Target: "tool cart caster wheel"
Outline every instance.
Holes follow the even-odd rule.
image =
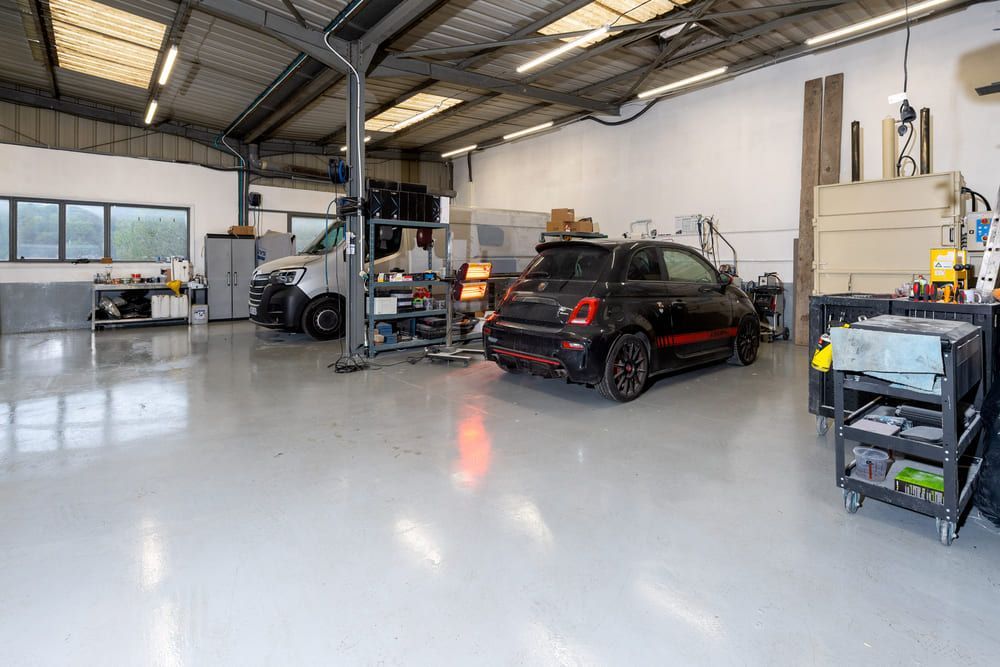
[[[857,512],[861,503],[861,496],[858,492],[845,490],[844,497],[845,508],[848,513],[853,514]]]
[[[949,546],[952,544],[956,531],[956,524],[953,522],[937,518],[935,519],[940,541],[944,546]]]
[[[816,431],[819,436],[824,436],[828,432],[830,424],[828,419],[823,416],[817,416],[816,421]]]

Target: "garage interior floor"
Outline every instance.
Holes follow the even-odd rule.
[[[196,327],[0,336],[0,660],[5,664],[675,664],[995,664],[1000,586],[1000,534],[972,513],[951,549],[937,543],[933,520],[869,500],[855,516],[846,515],[833,475],[832,434],[819,438],[806,407],[806,353],[788,343],[765,345],[757,365],[744,369],[718,365],[661,380],[632,405],[613,405],[585,388],[504,373],[483,361],[466,368],[407,363],[348,376],[326,369],[340,347],[233,323]]]

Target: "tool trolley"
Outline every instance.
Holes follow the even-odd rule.
[[[866,497],[934,517],[940,542],[948,547],[956,535],[960,519],[971,503],[975,481],[981,465],[984,444],[982,419],[979,413],[984,393],[982,336],[979,328],[964,322],[913,319],[895,316],[881,316],[852,325],[861,329],[932,336],[939,339],[943,365],[939,392],[924,392],[854,371],[837,369],[835,346],[834,387],[834,409],[836,452],[836,482],[843,491],[845,510],[856,513]],[[940,414],[941,441],[935,443],[861,429],[861,420],[881,406],[895,407],[902,405]],[[847,447],[850,442],[886,451],[895,459],[883,481],[874,481],[855,474],[856,460],[848,458]],[[943,492],[937,498],[940,502],[907,494],[897,489],[895,479],[902,469],[911,465],[943,477]],[[845,408],[855,393],[871,399],[856,409]]]

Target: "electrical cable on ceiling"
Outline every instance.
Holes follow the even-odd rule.
[[[659,97],[650,102],[638,112],[632,116],[626,119],[618,121],[608,121],[591,116],[587,116],[582,120],[590,120],[606,126],[620,126],[631,122],[641,117],[653,107],[661,101],[667,98]]]

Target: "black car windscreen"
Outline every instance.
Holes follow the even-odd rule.
[[[602,248],[580,244],[563,246],[544,249],[532,262],[522,276],[526,279],[538,279],[598,281],[611,254]]]

